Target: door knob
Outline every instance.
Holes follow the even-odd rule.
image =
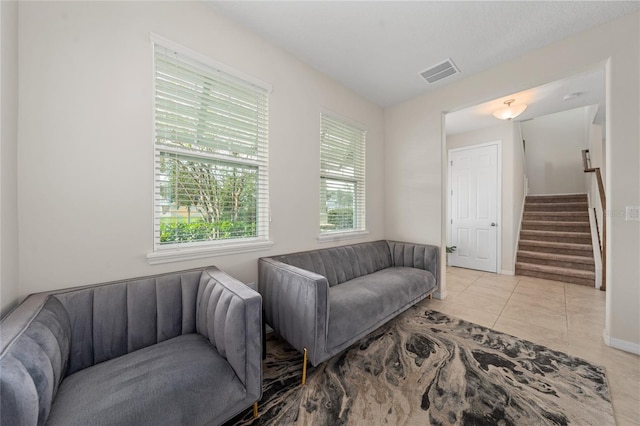
[[[495,227],[497,226],[497,224],[493,222],[490,224],[490,226]]]

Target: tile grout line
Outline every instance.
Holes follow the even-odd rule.
[[[480,275],[468,283],[464,289],[457,294],[461,294],[463,293],[471,287],[471,285],[472,285],[481,278],[482,278],[482,275]]]
[[[500,318],[501,318],[503,313],[506,308],[507,305],[515,292],[515,290],[518,286],[520,282],[520,279],[518,278],[515,285],[512,290],[509,297],[505,302],[502,308],[502,309],[498,315],[491,328],[493,330],[495,330],[495,326]]]
[[[498,321],[502,318],[507,306],[513,298],[517,289],[521,283],[525,282],[524,278],[516,278],[516,283],[512,290],[509,292],[510,294],[507,300],[503,302],[503,305],[500,311],[490,327],[490,328],[495,330],[495,327]],[[480,276],[468,278],[467,284],[466,288],[458,294],[463,294],[471,287],[475,284],[482,278],[490,278],[494,275],[490,274],[481,274]],[[563,291],[563,297],[565,297],[563,305],[565,311],[560,315],[564,315],[565,319],[565,333],[568,333],[568,319],[567,308],[566,291],[565,286],[568,284],[561,282]],[[550,313],[553,315],[558,315],[559,311],[554,313]],[[547,328],[543,326],[539,327]],[[551,330],[558,331],[553,329]]]
[[[567,332],[567,340],[569,340],[569,323],[568,319],[569,313],[568,315],[567,296],[567,292],[566,283],[564,283],[563,286],[564,303],[565,313],[565,317]]]

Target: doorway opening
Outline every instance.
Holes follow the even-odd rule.
[[[456,246],[455,251],[447,256],[448,264],[486,271],[493,269],[480,268],[476,265],[458,263],[459,258],[466,256],[465,230],[460,233],[455,225],[456,219],[451,197],[452,186],[458,185],[450,175],[451,157],[459,149],[500,141],[502,186],[499,190],[499,204],[497,214],[496,228],[498,252],[496,274],[516,275],[521,234],[525,233],[528,240],[538,238],[538,234],[548,238],[575,238],[574,234],[566,236],[563,228],[558,236],[539,228],[546,224],[538,222],[556,220],[547,216],[527,214],[525,222],[525,202],[530,195],[588,194],[589,215],[593,217],[594,252],[598,249],[597,241],[602,239],[597,225],[603,222],[596,187],[588,176],[582,172],[582,149],[590,149],[592,162],[591,167],[604,167],[606,102],[605,68],[603,64],[598,64],[584,72],[550,83],[473,106],[455,110],[444,115],[443,156],[448,167],[443,176],[447,183],[443,192],[444,240],[448,247]],[[504,108],[504,100],[518,104],[524,104],[528,106],[522,114],[510,120],[497,120],[493,113]],[[546,131],[564,128],[564,133],[557,131],[557,141],[544,145],[540,136]],[[554,252],[549,255],[543,253],[534,257],[541,258],[541,263],[556,262]],[[580,136],[568,137],[568,125],[579,126]],[[591,237],[577,224],[584,240]],[[595,264],[595,287],[600,272]],[[536,274],[546,266],[533,265]],[[458,247],[457,241],[463,241],[462,247]],[[457,202],[454,190],[453,203]],[[529,263],[530,256],[522,262]],[[556,269],[565,267],[558,264]],[[566,189],[573,185],[576,189]],[[557,117],[552,120],[546,117]]]
[[[501,169],[501,141],[449,149],[449,221],[448,225],[449,247],[455,247],[449,257],[449,265],[496,273],[500,270],[500,229],[498,225],[500,221],[502,176]]]

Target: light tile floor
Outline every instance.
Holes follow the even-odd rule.
[[[447,267],[447,297],[443,300],[430,300],[427,305],[435,310],[543,345],[590,361],[606,368],[616,421],[619,426],[640,425],[640,357],[605,345],[602,337],[605,321],[605,292],[579,285],[521,276],[499,275],[461,268]]]

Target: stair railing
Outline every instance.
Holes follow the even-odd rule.
[[[604,185],[600,168],[598,167],[595,168],[591,167],[590,160],[589,150],[587,149],[582,150],[582,156],[584,173],[595,173],[595,176],[598,188],[598,193],[602,210],[602,217],[601,224],[596,221],[597,226],[601,226],[602,230],[602,237],[600,249],[602,262],[602,283],[600,288],[602,291],[606,290],[606,219],[605,215],[606,209],[606,198]]]

